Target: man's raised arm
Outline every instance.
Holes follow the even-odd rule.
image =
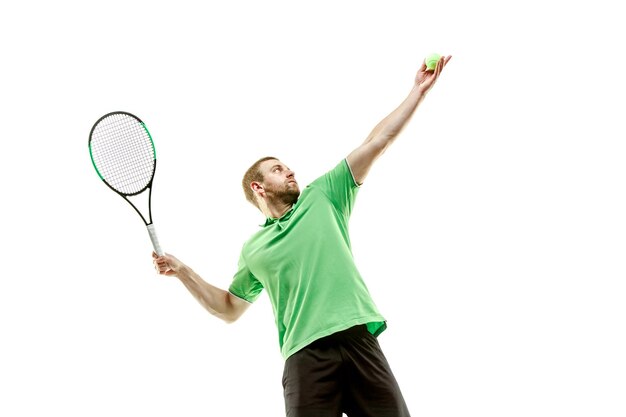
[[[380,156],[395,139],[407,123],[428,92],[434,85],[451,56],[443,57],[442,55],[434,70],[427,70],[426,65],[423,64],[416,75],[414,87],[404,101],[392,112],[380,122],[375,127],[363,143],[348,155],[347,160],[355,180],[358,184],[362,184],[375,160]]]

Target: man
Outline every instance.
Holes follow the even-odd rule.
[[[213,287],[178,259],[168,254],[158,257],[153,253],[155,266],[160,274],[176,276],[209,312],[227,322],[236,321],[265,288],[271,302],[278,330],[280,347],[285,361],[283,380],[286,414],[290,417],[339,417],[343,412],[349,416],[401,417],[410,416],[400,390],[376,338],[386,327],[386,321],[377,309],[354,263],[347,226],[357,192],[374,162],[396,138],[435,83],[451,57],[441,57],[433,71],[422,65],[416,76],[414,86],[406,99],[374,128],[365,141],[329,172],[314,181],[301,192],[292,170],[274,157],[261,158],[248,170],[242,182],[246,197],[267,217],[264,226],[244,244],[240,255],[239,266],[228,291]]]

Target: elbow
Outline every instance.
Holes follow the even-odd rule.
[[[213,316],[223,321],[228,324],[234,323],[239,318],[241,314],[237,314],[237,313],[233,308],[217,309],[206,304],[204,304],[205,309]]]
[[[227,310],[218,316],[227,324],[231,324],[235,322],[242,316],[245,309],[236,305],[231,304]]]
[[[225,308],[218,317],[222,319],[226,324],[231,324],[238,320],[243,314],[249,306],[248,302],[238,298],[228,292],[227,291],[225,302]]]
[[[211,315],[227,324],[230,324],[236,322],[239,317],[232,314],[227,313],[223,312],[219,312],[214,310],[208,310]]]
[[[232,324],[238,320],[239,318],[239,316],[221,316],[223,317],[219,317],[227,324]]]

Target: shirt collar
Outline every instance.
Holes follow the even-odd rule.
[[[292,215],[294,211],[295,203],[282,217],[278,218],[274,218],[268,217],[265,222],[262,226],[263,227],[267,227],[276,223],[280,224],[281,223],[287,221]]]

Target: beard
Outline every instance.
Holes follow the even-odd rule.
[[[299,186],[295,183],[288,183],[281,186],[274,187],[272,186],[268,188],[266,184],[266,189],[267,193],[271,196],[272,200],[285,204],[292,205],[296,203],[299,197],[300,193]]]

